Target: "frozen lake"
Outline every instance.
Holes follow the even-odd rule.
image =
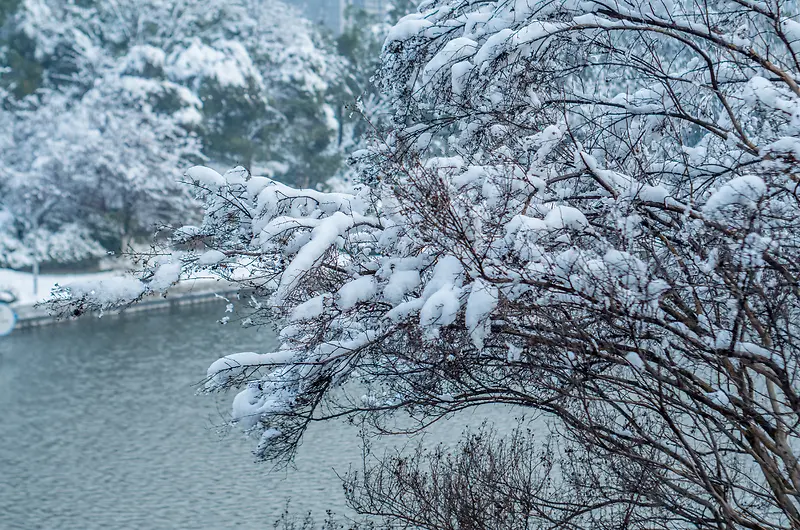
[[[311,509],[320,520],[327,508],[339,513],[346,511],[341,486],[334,470],[344,472],[361,458],[356,428],[343,423],[319,425],[309,432],[293,469],[274,472],[269,465],[254,463],[250,450],[254,443],[235,432],[222,436],[218,431],[231,400],[194,395],[208,365],[221,355],[238,351],[268,351],[275,343],[270,330],[243,329],[234,323],[222,327],[215,322],[224,315],[224,304],[211,304],[97,320],[92,318],[50,327],[16,332],[0,340],[0,529],[174,529],[271,528],[291,498],[291,512],[302,513]],[[480,423],[479,415],[442,423],[436,438],[455,439],[466,423]]]

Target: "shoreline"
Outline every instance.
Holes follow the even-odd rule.
[[[166,297],[159,294],[149,296],[136,304],[126,308],[106,311],[101,314],[105,316],[116,316],[126,313],[161,310],[186,305],[192,305],[210,303],[218,300],[225,301],[229,297],[234,295],[239,291],[234,284],[216,279],[189,279],[182,282],[171,289]],[[80,317],[59,317],[51,314],[47,308],[36,304],[11,303],[10,306],[17,316],[16,324],[11,333],[23,330],[75,321],[86,316],[97,316],[99,312],[91,312]]]

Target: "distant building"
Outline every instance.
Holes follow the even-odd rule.
[[[346,8],[350,5],[363,9],[369,13],[374,14],[384,14],[386,7],[386,0],[285,0],[290,4],[295,6],[301,9],[306,18],[314,22],[323,24],[332,30],[335,34],[339,34],[344,30],[345,22],[345,14]]]

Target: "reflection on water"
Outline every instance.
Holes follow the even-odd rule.
[[[334,470],[345,471],[361,454],[356,429],[343,423],[317,425],[309,432],[296,461],[296,469],[275,472],[267,465],[254,463],[250,451],[254,441],[241,439],[235,432],[221,438],[217,431],[230,400],[195,395],[195,387],[208,365],[220,355],[237,351],[267,351],[276,345],[272,332],[215,324],[225,306],[213,305],[79,322],[21,332],[0,339],[0,529],[75,529],[270,528],[291,497],[293,511],[312,510],[321,517],[325,509],[344,512],[342,490]],[[454,434],[461,432],[464,422],[454,422],[446,428]]]

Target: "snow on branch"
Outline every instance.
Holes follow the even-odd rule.
[[[800,58],[794,43],[797,9],[793,3],[656,1],[635,2],[558,0],[442,0],[423,3],[420,12],[403,18],[388,34],[376,79],[392,106],[392,127],[360,157],[360,179],[348,194],[295,188],[236,169],[223,176],[192,170],[204,187],[205,216],[201,225],[183,230],[175,246],[185,275],[204,267],[246,289],[251,305],[250,323],[276,325],[281,343],[274,353],[224,356],[209,370],[210,389],[242,387],[232,405],[232,420],[261,435],[255,454],[266,459],[290,458],[311,421],[364,413],[389,433],[402,412],[419,430],[451,413],[491,403],[524,407],[554,419],[554,435],[567,457],[557,460],[565,486],[529,514],[531,526],[626,527],[789,528],[800,524],[797,413],[800,408],[800,287],[798,164],[800,157]],[[152,263],[141,278],[147,285],[156,269]]]

